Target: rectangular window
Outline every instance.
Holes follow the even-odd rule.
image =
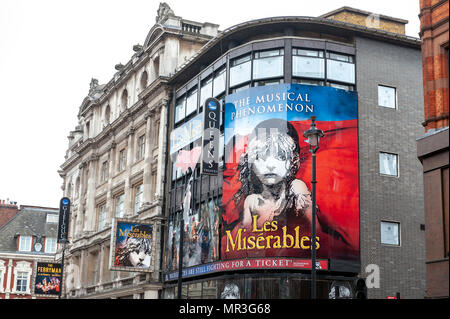
[[[58,223],[59,221],[59,215],[57,214],[47,214],[46,217],[46,223]]]
[[[101,182],[105,182],[107,180],[108,176],[108,162],[106,161],[102,163],[101,174]]]
[[[144,158],[145,154],[145,141],[146,143],[145,135],[143,135],[139,137],[138,144],[138,159],[140,159]]]
[[[197,90],[192,90],[188,95],[186,102],[186,116],[187,116],[197,111]]]
[[[355,66],[353,56],[350,56],[332,53],[327,53],[327,77],[329,80],[348,83],[355,84]]]
[[[296,49],[294,47],[293,52],[292,64],[293,70],[293,76],[313,78],[325,78],[325,65],[323,51],[310,50]]]
[[[57,240],[56,238],[52,238],[46,237],[45,240],[45,253],[52,253],[52,254],[56,253],[57,247]]]
[[[396,89],[393,87],[389,87],[381,85],[378,85],[378,105],[384,107],[396,109],[396,101],[397,100],[396,95]]]
[[[202,107],[207,98],[212,97],[213,93],[212,92],[212,77],[209,77],[209,78],[203,81],[201,85],[200,94],[200,107]]]
[[[383,244],[399,246],[400,244],[400,224],[396,222],[390,222],[382,221],[381,224],[381,243]]]
[[[119,171],[123,171],[125,169],[126,161],[126,151],[127,150],[123,149],[119,152]]]
[[[279,49],[275,50],[254,52],[253,71],[253,79],[258,79],[274,77],[282,77],[284,73],[283,71],[284,63],[284,59],[283,57],[284,53],[284,49]]]
[[[251,80],[251,54],[245,56],[237,58],[231,61],[230,74],[230,87],[236,86],[236,85],[247,82]]]
[[[135,192],[134,209],[134,213],[136,216],[142,204],[143,194],[143,185],[141,184],[135,187]]]
[[[106,204],[104,204],[100,206],[98,210],[98,231],[100,231],[104,229],[106,222]]]
[[[379,164],[380,174],[390,176],[398,176],[398,155],[396,154],[387,153],[383,152],[379,152]]]
[[[122,195],[117,196],[115,200],[115,216],[119,218],[122,218],[124,214],[124,194],[120,194]]]
[[[175,123],[177,123],[185,118],[186,114],[186,101],[184,95],[182,98],[178,99],[176,104],[175,111]]]
[[[21,292],[25,292],[27,291],[28,279],[28,273],[26,272],[19,272],[17,273],[16,284],[16,291]]]
[[[23,235],[19,236],[19,251],[31,251],[32,241],[32,237],[30,236],[21,236]]]
[[[226,69],[225,71],[225,68],[215,74],[213,82],[213,96],[215,97],[219,95],[225,91]]]

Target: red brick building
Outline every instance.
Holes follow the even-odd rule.
[[[448,62],[449,56],[449,0],[420,0],[420,35],[422,42],[423,74],[425,118],[423,124],[426,134],[417,140],[418,157],[423,166],[424,176],[425,211],[426,233],[426,279],[427,285],[426,298],[449,298],[449,147],[449,88],[448,84],[449,68]]]
[[[44,295],[36,295],[34,292],[34,284],[38,262],[55,263],[55,254],[57,250],[57,230],[59,210],[55,208],[50,208],[30,206],[21,206],[19,208],[14,204],[10,203],[6,204],[2,201],[0,213],[2,217],[2,225],[0,225],[0,299],[35,299],[50,298]],[[7,215],[11,217],[6,221]]]

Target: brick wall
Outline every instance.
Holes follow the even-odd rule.
[[[361,275],[366,276],[365,267],[370,264],[377,264],[380,269],[380,288],[368,289],[369,298],[386,298],[400,292],[402,298],[423,298],[425,290],[425,233],[419,228],[424,222],[423,184],[420,163],[416,156],[416,138],[423,134],[423,128],[420,124],[423,118],[423,104],[421,66],[421,49],[413,49],[362,38],[356,38],[357,55],[356,60],[359,122],[360,201]],[[379,151],[399,154],[399,177],[382,176],[379,172]],[[392,221],[400,223],[400,246],[390,246],[381,244],[381,221]],[[378,106],[378,85],[384,85],[397,88],[397,110]]]
[[[449,27],[449,1],[429,0],[421,0],[420,4],[421,10],[419,17],[420,19],[420,34],[422,42],[423,76],[424,97],[425,109],[425,120],[423,124],[426,130],[449,126],[449,94],[448,79],[449,75],[448,71]]]
[[[387,31],[401,34],[405,34],[405,25],[401,23],[397,23],[393,21],[389,21],[381,18],[375,20],[376,15],[369,16],[361,14],[350,12],[344,11],[329,17],[331,19],[349,23],[375,28]]]

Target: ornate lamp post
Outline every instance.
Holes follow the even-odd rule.
[[[316,182],[316,153],[319,148],[319,142],[320,138],[324,136],[323,131],[316,128],[316,116],[311,116],[311,125],[310,129],[304,132],[303,136],[307,138],[306,142],[308,143],[310,147],[309,151],[311,152],[312,156],[312,218],[312,259],[311,282],[311,298],[316,300]]]

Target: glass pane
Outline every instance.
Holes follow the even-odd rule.
[[[263,51],[255,52],[255,58],[263,58],[276,56],[283,55],[284,51],[284,49],[277,49],[275,50]]]
[[[175,109],[175,122],[179,122],[181,120],[185,117],[185,99],[183,98],[178,101],[178,102]]]
[[[378,88],[378,105],[381,106],[391,108],[396,108],[396,92],[395,88],[379,85]]]
[[[254,82],[254,86],[256,87],[263,86],[274,85],[278,84],[283,83],[283,79],[276,79],[274,80],[266,80],[258,81]]]
[[[399,225],[398,223],[388,222],[381,222],[381,243],[386,244],[395,245],[399,245]]]
[[[213,95],[214,97],[221,94],[224,90],[225,92],[225,84],[226,74],[225,70],[215,76],[213,83]]]
[[[324,59],[320,58],[316,58],[299,56],[293,56],[293,76],[309,77],[314,78],[324,78],[325,72],[324,63]]]
[[[197,90],[196,90],[190,94],[187,99],[186,106],[186,116],[189,115],[197,110]]]
[[[323,51],[310,50],[298,49],[293,49],[293,53],[294,55],[298,55],[312,57],[323,57]]]
[[[327,70],[328,68],[327,75],[328,79],[343,82],[355,84],[355,64],[351,63],[344,62],[332,60],[327,60]]]
[[[380,153],[379,157],[380,163],[380,173],[386,175],[396,176],[398,175],[397,168],[397,159],[398,155],[394,154],[384,153]]]
[[[251,56],[249,53],[248,55],[239,57],[240,58],[233,59],[231,62],[231,66],[236,66],[243,63],[251,60]]]
[[[200,91],[200,107],[202,107],[203,106],[206,99],[210,97],[212,97],[212,79],[210,79],[203,83]]]
[[[275,57],[254,60],[253,69],[253,78],[255,79],[273,77],[279,77],[283,76],[283,62],[284,56],[279,56]]]
[[[246,62],[230,68],[230,87],[234,86],[241,83],[248,81],[250,81],[251,77],[251,61],[247,61],[249,62]]]

